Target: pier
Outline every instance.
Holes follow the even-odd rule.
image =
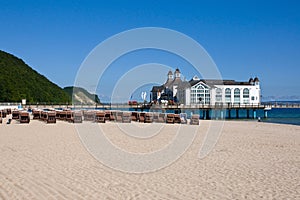
[[[31,104],[21,105],[21,103],[0,103],[0,108],[10,107],[15,108],[21,107],[25,109],[31,109],[35,108],[46,109],[60,108],[61,109],[89,109],[112,110],[123,110],[140,111],[161,112],[165,113],[169,112],[178,113],[190,112],[194,113],[198,113],[202,119],[218,119],[229,118],[227,119],[242,118],[255,119],[260,117],[268,118],[268,111],[274,108],[300,108],[300,104],[284,103],[279,104],[275,103],[269,104],[271,103],[253,104],[231,104],[221,103],[213,105],[202,104],[188,105],[179,104],[169,105],[160,104],[138,103],[134,105],[128,105],[128,103],[108,103],[88,105],[56,104],[47,103]],[[258,116],[258,112],[263,113],[263,115]]]

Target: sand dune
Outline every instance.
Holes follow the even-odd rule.
[[[202,121],[192,144],[184,154],[174,163],[160,170],[149,173],[133,174],[114,170],[96,160],[86,149],[82,144],[74,124],[59,121],[55,124],[46,124],[40,121],[31,120],[30,124],[19,124],[15,121],[10,125],[0,124],[0,199],[300,199],[300,126],[270,124],[254,122],[239,122],[235,121],[225,122],[221,135],[215,147],[210,154],[203,159],[198,158],[199,150],[210,125],[210,121]],[[134,153],[143,153],[158,150],[171,140],[178,125],[165,125],[159,133],[149,138],[142,139],[131,137],[125,134],[113,122],[99,124],[113,144]],[[148,125],[131,123],[126,126],[144,126]]]

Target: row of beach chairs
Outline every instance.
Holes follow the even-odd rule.
[[[32,110],[33,120],[39,120],[43,121],[47,123],[56,123],[56,111],[54,110]]]
[[[129,123],[132,121],[131,118],[131,112],[110,111],[83,111],[83,116],[85,121],[92,121],[100,123],[104,123],[107,121],[113,121],[125,123]]]
[[[6,116],[11,114],[12,115],[12,119],[18,120],[21,123],[29,123],[30,121],[30,116],[28,112],[27,111],[13,110],[9,109],[5,109],[0,111],[0,123],[2,123],[2,118],[4,118],[8,117]],[[11,121],[11,119],[8,119],[8,125]]]
[[[187,113],[175,114],[168,113],[170,114],[151,112],[133,112],[123,111],[125,112],[119,111],[93,111],[89,110],[91,111],[83,111],[83,117],[85,121],[92,121],[101,123],[105,123],[107,121],[114,121],[124,123],[129,123],[132,121],[143,123],[169,123],[173,124],[176,123],[183,124],[187,124]],[[199,125],[199,115],[195,114],[191,116],[190,124],[195,125]]]
[[[22,111],[18,110],[12,110],[12,119],[19,120],[20,123],[29,123],[30,121],[30,116],[28,112],[26,111],[20,110]]]
[[[33,119],[35,120],[39,120],[44,121],[47,123],[56,123],[56,120],[60,120],[65,121],[76,123],[81,123],[82,121],[82,112],[80,111],[62,110],[32,110]]]
[[[163,123],[176,124],[174,123],[183,124],[187,124],[187,113],[176,114],[170,113],[146,112],[131,112],[127,111],[105,110],[106,111],[100,110],[82,110],[84,111],[78,110],[75,111],[71,110],[46,110],[32,109],[32,118],[35,120],[39,120],[43,121],[47,123],[56,123],[57,120],[67,121],[73,123],[82,123],[84,119],[84,121],[88,121],[100,123],[104,123],[107,121],[112,121],[122,123],[131,123],[131,121],[143,123]],[[2,122],[2,118],[8,114],[12,113],[12,119],[20,120],[20,123],[30,123],[30,117],[28,112],[16,110],[11,111],[5,110],[0,112],[0,123]],[[191,115],[190,124],[195,125],[199,125],[199,115],[195,114]]]

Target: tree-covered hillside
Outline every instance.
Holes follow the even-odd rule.
[[[37,103],[41,102],[50,103],[70,103],[71,99],[67,93],[61,88],[47,79],[47,78],[37,72],[24,63],[24,61],[10,54],[0,50],[0,102],[19,102],[23,99],[26,99],[28,103]]]

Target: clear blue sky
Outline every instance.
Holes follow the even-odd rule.
[[[259,76],[262,86],[262,93],[264,97],[273,96],[277,99],[287,96],[300,99],[300,5],[299,1],[169,1],[62,1],[41,1],[37,0],[31,1],[8,1],[0,0],[0,49],[13,54],[23,59],[29,65],[52,81],[62,87],[73,85],[76,73],[84,59],[93,48],[101,42],[113,35],[129,29],[143,27],[162,27],[172,29],[186,34],[201,44],[215,61],[224,79],[247,80],[252,76]],[[140,62],[130,62],[130,54],[125,63],[120,61],[120,65],[131,63],[129,68],[136,64],[155,62],[161,63],[177,68],[176,58],[171,62],[167,55],[151,53],[144,52],[138,56]],[[182,67],[182,71],[188,79],[194,75],[193,71],[185,70],[185,63],[178,61],[178,66]],[[116,62],[115,67],[110,70],[117,77],[121,75]],[[110,96],[108,91],[101,90],[99,96]],[[99,83],[109,85],[109,78]],[[166,74],[158,74],[164,82]]]

